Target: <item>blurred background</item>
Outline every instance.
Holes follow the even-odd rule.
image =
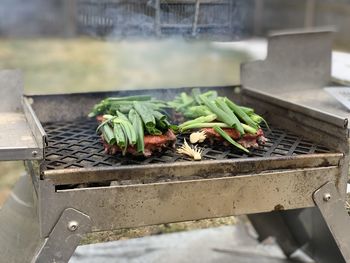
[[[21,69],[23,73],[26,93],[53,93],[145,88],[165,88],[191,86],[216,86],[238,84],[240,63],[255,58],[254,52],[249,52],[233,42],[250,39],[255,39],[263,42],[269,31],[296,28],[308,28],[318,26],[335,26],[337,30],[334,45],[335,49],[345,51],[350,50],[350,0],[216,0],[132,0],[126,1],[116,0],[2,0],[0,4],[0,69]],[[0,163],[0,208],[9,193],[11,188],[23,170],[21,163],[15,162]],[[231,218],[218,223],[233,223]]]

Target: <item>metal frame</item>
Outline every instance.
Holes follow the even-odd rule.
[[[315,203],[320,210],[321,214],[312,209],[304,209],[293,212],[268,213],[249,216],[262,238],[268,235],[277,235],[283,249],[288,256],[299,247],[320,262],[340,262],[344,260],[349,263],[349,233],[344,229],[349,229],[350,221],[345,211],[344,204],[346,193],[346,184],[348,179],[349,145],[348,112],[337,103],[337,101],[324,92],[322,88],[330,83],[331,55],[333,34],[332,30],[325,29],[311,31],[292,31],[273,34],[269,37],[268,54],[266,60],[251,62],[243,65],[241,69],[241,76],[246,102],[255,101],[254,107],[263,110],[268,105],[273,105],[284,117],[270,118],[274,122],[283,122],[286,127],[294,128],[297,133],[303,134],[307,133],[317,141],[324,141],[326,137],[329,146],[343,152],[345,156],[338,187],[335,189],[333,183],[329,182],[315,191],[313,195]],[[324,202],[320,196],[327,190],[331,192],[333,202]],[[284,230],[287,235],[283,238],[275,231]],[[293,113],[281,109],[282,104],[287,106]],[[343,134],[336,139],[331,134]],[[280,222],[278,226],[270,222],[276,222]],[[333,239],[337,242],[337,246],[333,243]],[[265,224],[260,223],[262,218]],[[326,223],[331,231],[327,230]]]
[[[314,192],[313,197],[315,203],[319,209],[333,236],[346,262],[350,262],[350,218],[345,209],[344,208],[344,203],[342,198],[339,194],[334,184],[330,182],[328,182],[316,191]]]
[[[23,85],[22,74],[17,70],[2,70],[0,73],[0,96],[7,99],[4,99],[0,106],[0,160],[28,160],[43,159],[44,154],[43,150],[45,146],[45,134],[42,128],[40,129],[41,124],[32,119],[28,119],[35,115],[31,114],[28,114],[28,105],[25,101],[22,106]]]
[[[343,210],[341,205],[345,197],[345,185],[348,169],[348,131],[346,118],[339,118],[326,112],[320,112],[296,103],[291,104],[277,98],[270,100],[266,97],[260,98],[259,94],[249,90],[244,85],[241,98],[262,113],[266,113],[270,121],[277,123],[294,132],[302,134],[317,142],[322,142],[332,149],[333,153],[318,154],[285,158],[229,160],[197,163],[182,163],[166,165],[152,165],[140,167],[104,168],[101,173],[92,169],[71,169],[42,173],[39,161],[26,161],[26,166],[33,182],[26,181],[21,187],[17,187],[6,205],[6,211],[12,213],[12,217],[4,217],[1,209],[0,218],[1,226],[5,225],[11,229],[0,228],[0,252],[6,262],[23,262],[23,256],[15,253],[16,244],[20,244],[25,260],[31,259],[35,262],[67,262],[77,245],[82,234],[89,232],[205,218],[273,211],[292,213],[294,209],[318,206],[342,252],[348,261],[348,236],[344,236],[334,220],[333,211]],[[57,100],[53,100],[49,104],[46,96],[33,96],[33,110],[27,113],[36,114],[40,122],[66,120],[86,115],[86,110],[100,98],[96,94],[78,95],[56,95]],[[70,183],[93,182],[100,181],[108,182],[107,186],[81,185],[81,188],[70,187]],[[31,233],[34,239],[30,240],[23,236],[20,240],[12,233],[17,224],[20,231]],[[154,177],[160,170],[172,178],[164,182]],[[348,221],[343,212],[340,217],[342,228]],[[199,178],[206,173],[214,174],[212,178]],[[32,225],[29,231],[23,223],[29,220]],[[301,247],[300,239],[296,239],[295,248]],[[322,37],[314,32],[316,38],[322,42]],[[137,178],[139,182],[127,181],[131,178]],[[23,198],[19,198],[20,193],[28,193]],[[64,111],[66,105],[71,105],[68,111]],[[167,90],[157,95],[169,94]],[[80,103],[70,103],[78,98]],[[31,215],[26,219],[24,211]],[[309,36],[303,40],[309,43]],[[315,83],[321,83],[319,79],[315,79]],[[244,74],[250,74],[243,68]],[[322,202],[321,197],[329,202]]]
[[[53,229],[45,240],[42,246],[37,253],[34,258],[33,262],[41,263],[54,262],[68,262],[70,258],[73,254],[84,234],[91,232],[91,221],[90,217],[82,213],[75,209],[67,208],[63,212]]]

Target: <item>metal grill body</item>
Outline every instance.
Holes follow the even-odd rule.
[[[276,211],[288,216],[282,220],[284,225],[280,229],[297,229],[292,239],[297,244],[289,247],[289,239],[284,250],[288,255],[309,241],[311,253],[322,263],[322,246],[317,246],[318,227],[314,228],[314,224],[325,225],[312,214],[312,221],[303,219],[303,211],[308,211],[317,204],[331,231],[344,258],[350,262],[350,252],[348,248],[348,228],[343,231],[334,221],[335,214],[328,202],[341,208],[345,196],[349,157],[349,139],[348,120],[342,116],[312,108],[319,105],[312,98],[302,97],[302,103],[296,103],[294,95],[287,92],[290,88],[311,89],[312,94],[317,94],[318,88],[328,81],[329,60],[320,61],[321,55],[330,53],[328,33],[294,34],[272,37],[267,60],[245,65],[242,69],[243,87],[221,87],[205,88],[201,90],[215,89],[221,95],[253,108],[266,119],[272,128],[264,130],[269,141],[250,155],[241,154],[230,147],[219,145],[204,144],[204,161],[195,162],[175,153],[172,148],[148,158],[104,154],[99,137],[95,134],[96,122],[86,118],[93,105],[105,97],[149,94],[158,99],[170,100],[187,88],[169,89],[29,96],[24,97],[23,103],[29,124],[41,147],[39,157],[26,159],[25,164],[32,181],[22,179],[15,191],[14,196],[29,202],[17,202],[15,209],[11,209],[11,203],[0,212],[0,225],[10,225],[17,230],[9,233],[5,228],[0,228],[0,237],[6,237],[11,243],[0,239],[0,254],[9,262],[22,262],[30,258],[35,262],[67,262],[84,234],[89,232],[226,216]],[[18,240],[17,228],[24,229],[30,239]],[[23,249],[23,254],[11,253],[12,243]],[[284,48],[287,44],[301,49],[294,54]],[[332,257],[337,259],[342,257],[339,252],[332,252]],[[259,90],[259,86],[274,91],[270,93]],[[278,73],[279,60],[285,64]],[[341,219],[344,225],[348,218],[342,215]],[[177,142],[182,142],[184,135],[180,135]],[[308,46],[313,52],[305,54]],[[37,244],[30,250],[28,244]],[[331,105],[327,100],[325,108]],[[4,211],[9,212],[6,219]]]
[[[108,167],[130,165],[140,165],[168,163],[191,161],[191,159],[177,153],[172,149],[167,149],[148,158],[131,156],[130,155],[124,156],[120,154],[112,155],[107,155],[104,151],[102,142],[100,138],[96,133],[97,124],[96,120],[83,119],[71,122],[44,123],[43,126],[47,133],[49,146],[45,150],[45,159],[42,165],[42,170],[55,170],[72,168]],[[263,157],[293,156],[318,153],[328,153],[331,151],[326,147],[315,143],[282,129],[271,127],[271,130],[264,128],[264,133],[268,141],[263,145],[258,148],[251,150],[251,155],[243,154],[237,151],[233,148],[218,144],[213,145],[205,144],[201,145],[203,152],[203,160],[227,160],[240,158]],[[186,139],[188,140],[188,136],[184,135],[177,135],[176,148]]]
[[[195,162],[176,153],[174,149],[167,149],[149,158],[117,155],[112,156],[105,154],[100,138],[95,132],[97,121],[85,118],[92,106],[101,99],[108,96],[122,96],[142,94],[153,94],[158,98],[172,99],[181,92],[191,90],[182,88],[167,90],[124,91],[107,93],[92,93],[31,96],[32,106],[47,133],[48,147],[45,148],[45,158],[42,162],[28,161],[27,165],[37,183],[39,200],[43,200],[39,209],[42,222],[41,229],[43,237],[49,234],[57,217],[68,204],[89,215],[94,223],[91,228],[95,231],[162,223],[173,221],[181,221],[236,214],[243,214],[313,206],[311,195],[315,188],[331,180],[341,189],[343,185],[340,164],[344,157],[343,153],[321,137],[313,138],[306,133],[284,127],[284,123],[275,122],[284,111],[293,112],[289,109],[274,105],[264,106],[264,112],[258,112],[268,117],[272,130],[264,129],[268,141],[265,145],[251,151],[252,155],[242,154],[230,146],[203,144],[205,158],[200,162]],[[240,95],[235,95],[234,99],[240,101],[251,101],[247,106],[259,106],[251,94],[244,92]],[[231,97],[234,91],[241,87],[214,87],[220,95]],[[257,204],[255,195],[260,192],[268,193],[263,202]],[[181,143],[186,134],[178,136],[177,145]],[[223,204],[221,199],[229,197],[233,201]],[[318,130],[319,135],[329,136],[325,131]],[[310,117],[310,124],[314,123]]]

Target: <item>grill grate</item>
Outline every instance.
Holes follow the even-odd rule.
[[[102,144],[99,137],[95,132],[97,125],[95,120],[81,120],[74,122],[63,122],[47,123],[43,125],[48,135],[49,145],[45,150],[45,159],[41,166],[43,170],[74,168],[100,167],[144,164],[155,163],[169,163],[190,160],[190,159],[178,154],[172,149],[167,149],[161,153],[148,158],[141,157],[125,157],[119,154],[113,156],[105,154]],[[203,160],[216,160],[255,157],[287,156],[318,153],[324,153],[329,152],[328,148],[313,143],[281,129],[272,127],[270,131],[264,128],[265,135],[268,139],[265,145],[257,149],[251,150],[252,155],[243,154],[237,151],[232,147],[225,147],[221,145],[204,145]],[[183,142],[184,135],[179,135],[177,141],[177,146]]]

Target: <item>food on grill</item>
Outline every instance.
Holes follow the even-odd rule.
[[[170,128],[165,134],[159,135],[145,135],[143,141],[144,139],[144,144],[143,155],[147,157],[152,155],[155,152],[159,152],[163,150],[164,148],[169,147],[174,148],[175,140],[176,142],[176,137],[174,133]],[[117,145],[111,145],[107,143],[104,140],[104,144],[105,152],[113,155],[114,154],[118,153],[123,151],[124,150]],[[124,152],[129,153],[132,155],[139,155],[140,153],[141,152],[137,150],[137,147],[129,145]]]
[[[194,132],[190,134],[190,141],[192,144],[199,143],[203,143],[206,138],[206,133],[203,129],[202,131]]]
[[[95,117],[101,115],[108,114],[115,115],[117,111],[121,112],[125,114],[129,112],[133,107],[134,102],[142,102],[148,107],[152,109],[158,110],[166,107],[166,104],[162,101],[152,99],[152,97],[147,95],[142,95],[138,96],[115,97],[111,97],[104,99],[93,107],[92,112],[87,116],[91,117]]]
[[[166,105],[161,101],[152,100],[150,96],[131,96],[133,97],[110,98],[104,99],[98,104],[94,106],[93,111],[88,115],[91,117],[95,116],[100,123],[97,130],[101,135],[106,153],[113,154],[120,152],[124,155],[128,153],[135,155],[151,156],[154,151],[160,151],[166,147],[174,147],[176,137],[172,130],[176,127],[170,124],[163,109]]]
[[[241,136],[238,131],[238,130],[230,128],[222,128],[229,137],[233,139],[238,141],[239,144],[246,148],[250,148],[251,147],[255,148],[259,146],[259,144],[263,144],[262,145],[266,142],[266,138],[264,136],[262,129],[259,129],[256,134],[251,134],[247,133]],[[205,132],[207,138],[213,143],[216,141],[222,141],[223,137],[213,128],[203,128],[201,131]]]
[[[168,104],[185,115],[189,120],[179,125],[180,132],[199,130],[199,133],[192,133],[189,140],[194,143],[203,141],[203,138],[200,139],[196,138],[202,132],[212,142],[216,140],[226,141],[243,151],[249,153],[247,148],[256,147],[267,142],[260,125],[263,121],[268,128],[266,121],[251,108],[239,106],[229,99],[225,97],[221,97],[217,95],[216,91],[209,91],[201,94],[199,89],[193,89],[191,96],[183,92]]]
[[[202,149],[198,149],[197,146],[189,146],[187,142],[185,138],[182,146],[177,149],[177,152],[181,154],[184,154],[194,159],[195,160],[201,160],[202,156],[201,155],[203,151]]]

